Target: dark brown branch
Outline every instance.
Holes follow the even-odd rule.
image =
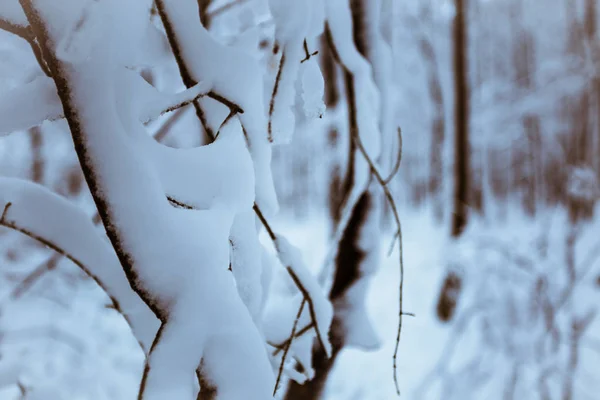
[[[268,138],[269,142],[273,142],[272,127],[272,119],[274,111],[275,105],[275,101],[279,90],[279,86],[284,67],[286,60],[286,54],[284,50],[280,59],[278,70],[274,84],[269,106],[268,134]]]
[[[139,283],[135,269],[134,258],[124,245],[121,231],[114,223],[114,211],[104,189],[102,180],[98,175],[96,168],[90,154],[90,148],[86,138],[86,130],[82,124],[81,111],[76,104],[72,93],[73,87],[68,77],[68,73],[64,69],[53,50],[56,46],[47,28],[47,23],[34,5],[32,0],[19,0],[27,18],[30,26],[40,46],[41,50],[55,83],[71,133],[75,150],[83,173],[104,226],[108,237],[132,288],[152,310],[158,318],[164,321],[165,317],[164,309],[157,303],[157,299],[149,293]]]
[[[178,103],[169,106],[163,110],[161,111],[159,116],[161,116],[167,113],[178,110],[192,103],[196,102],[201,98],[205,96],[210,97],[210,93],[200,93],[193,98],[184,100]],[[151,120],[155,118],[155,116],[151,116],[150,119]],[[151,122],[149,121],[144,121],[144,123]]]
[[[167,200],[174,206],[177,208],[188,209],[186,210],[191,210],[195,209],[194,207],[189,205],[174,198],[170,196],[167,196]]]
[[[304,39],[303,44],[303,48],[305,52],[305,58],[301,60],[301,63],[305,63],[304,62],[309,60],[312,56],[315,56],[320,52],[317,50],[312,53],[310,53],[306,39]]]
[[[454,84],[455,102],[455,123],[454,144],[456,153],[454,157],[455,161],[454,182],[454,201],[451,232],[453,237],[459,237],[467,224],[469,197],[469,176],[470,172],[469,159],[469,94],[468,71],[467,26],[467,20],[466,13],[468,0],[455,0],[456,8],[456,14],[453,29],[454,42],[453,47]]]

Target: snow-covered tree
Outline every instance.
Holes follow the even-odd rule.
[[[224,9],[238,4],[215,5],[212,1],[166,0],[125,2],[118,0],[6,0],[0,6],[0,28],[26,41],[38,64],[37,71],[2,93],[0,100],[0,131],[4,135],[29,130],[34,158],[31,181],[5,176],[0,178],[0,224],[56,251],[57,258],[67,258],[93,279],[109,295],[113,308],[122,314],[147,357],[138,399],[246,398],[271,399],[284,373],[300,384],[313,377],[313,343],[320,359],[329,357],[347,343],[372,348],[376,343],[372,329],[365,322],[364,298],[369,277],[375,269],[382,200],[381,188],[400,223],[387,183],[395,170],[393,152],[397,129],[394,124],[391,90],[387,85],[391,70],[389,21],[380,21],[391,3],[338,0],[297,2],[278,0],[249,2],[236,34],[207,29]],[[290,143],[298,117],[310,120],[324,117],[324,83],[314,50],[324,34],[344,75],[351,162],[346,174],[349,180],[334,237],[335,279],[319,283],[304,265],[298,250],[271,227],[269,220],[279,209],[271,168],[272,146]],[[50,126],[70,132],[75,154],[93,201],[95,218],[68,199],[44,186],[39,148]],[[187,105],[193,106],[199,124],[190,125],[201,145],[175,148],[162,142]],[[277,277],[288,282],[280,311],[266,308]],[[358,246],[369,255],[359,264],[348,258]],[[263,226],[277,259],[258,239]],[[37,396],[53,396],[51,389],[33,388]],[[333,285],[328,297],[320,284]],[[322,275],[327,278],[332,268],[328,263]],[[349,271],[357,277],[339,279]],[[329,333],[335,311],[335,329]],[[338,115],[329,123],[341,124]]]

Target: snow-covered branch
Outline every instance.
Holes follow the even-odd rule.
[[[162,324],[150,352],[140,390],[140,399],[191,398],[195,396],[195,388],[190,378],[202,362],[205,378],[218,388],[219,396],[224,399],[248,398],[269,399],[273,381],[273,375],[261,337],[241,299],[226,268],[229,256],[229,233],[236,211],[220,205],[207,210],[190,211],[173,208],[166,199],[159,175],[148,155],[133,145],[144,135],[142,124],[126,110],[115,108],[120,81],[114,81],[114,74],[120,67],[111,54],[118,38],[105,28],[111,25],[97,19],[113,11],[104,3],[91,3],[95,10],[84,9],[90,19],[84,19],[82,30],[66,36],[58,27],[64,24],[63,18],[79,18],[80,9],[72,2],[51,5],[44,1],[20,0],[29,22],[36,35],[53,76],[85,177],[110,240],[133,287],[161,320]],[[89,35],[87,47],[80,47],[84,39],[80,35]]]
[[[3,210],[0,225],[13,229],[32,238],[70,260],[93,278],[112,300],[114,308],[122,314],[130,325],[135,336],[145,351],[149,350],[158,328],[159,322],[152,312],[132,289],[113,250],[105,239],[100,234],[87,215],[63,198],[54,194],[40,185],[25,181],[11,178],[0,178],[0,206]]]
[[[197,2],[190,0],[181,1],[169,0],[158,0],[156,3],[172,49],[179,66],[186,86],[198,82],[207,82],[219,96],[214,98],[220,101],[226,98],[229,103],[237,105],[242,112],[239,116],[245,132],[254,166],[256,191],[256,202],[267,215],[277,212],[278,206],[271,173],[271,148],[266,135],[266,119],[264,114],[263,85],[261,69],[256,60],[249,55],[218,43],[197,20],[198,12]]]

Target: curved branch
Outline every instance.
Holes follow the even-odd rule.
[[[63,198],[55,194],[38,184],[11,178],[0,178],[0,204],[3,208],[0,225],[19,232],[35,240],[53,250],[71,261],[96,281],[111,299],[114,308],[124,316],[145,352],[149,349],[158,328],[159,322],[150,310],[131,288],[116,256],[109,244],[102,238],[87,215]]]
[[[400,127],[398,127],[397,130],[398,134],[399,146],[398,150],[395,164],[388,176],[384,181],[386,185],[390,183],[393,178],[395,177],[399,170],[401,163],[403,151],[403,146],[402,131]]]

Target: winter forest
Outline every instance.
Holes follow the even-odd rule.
[[[485,400],[600,400],[600,106],[600,3],[595,0],[0,0],[0,400],[270,400]]]

